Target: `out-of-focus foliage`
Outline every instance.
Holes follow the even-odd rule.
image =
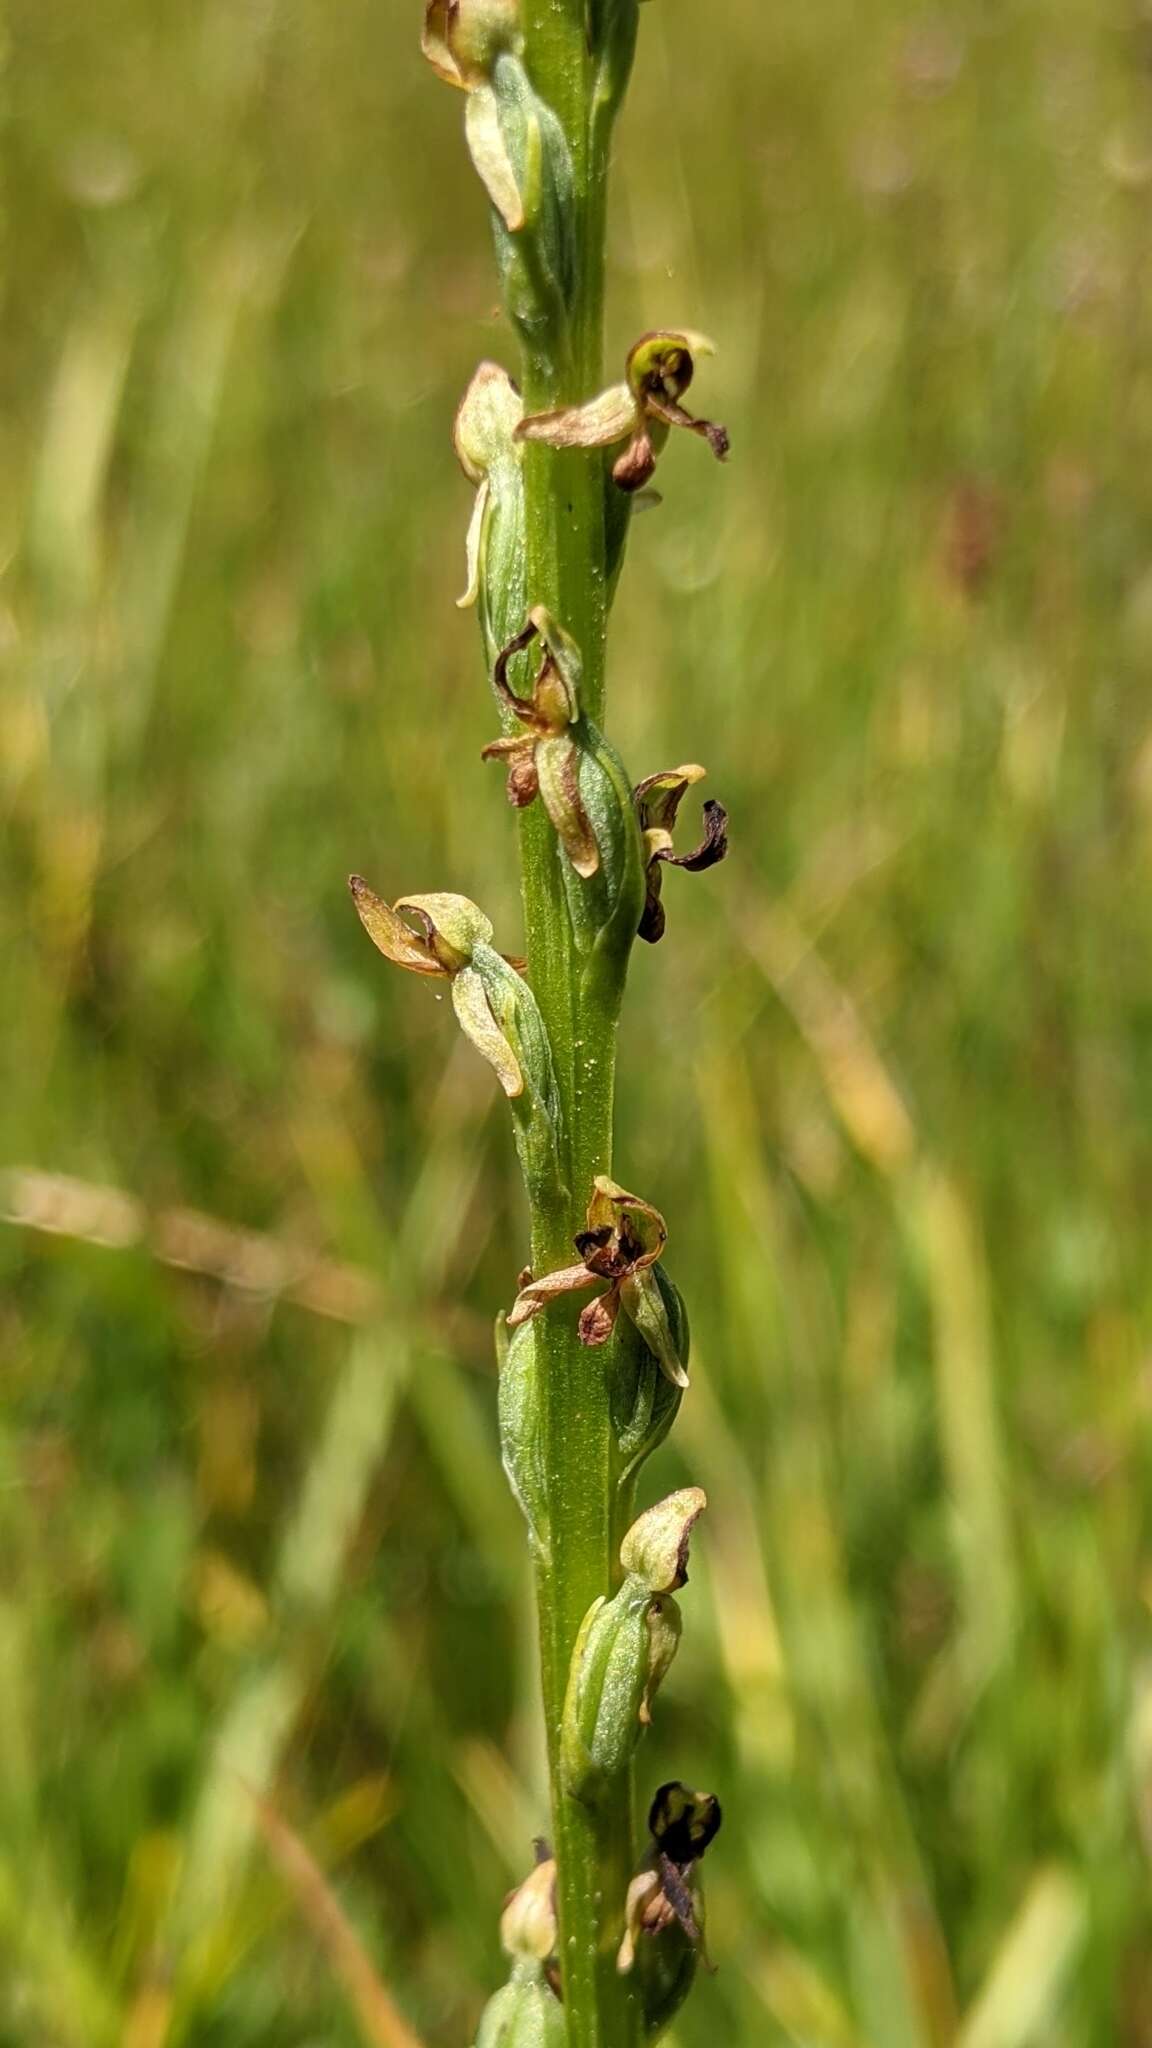
[[[726,471],[668,447],[661,509],[638,520],[616,610],[610,726],[636,776],[699,758],[732,814],[733,859],[710,876],[667,878],[668,937],[636,960],[623,1043],[619,1173],[668,1215],[670,1267],[694,1308],[693,1386],[652,1490],[703,1483],[712,1506],[693,1560],[692,1621],[645,1750],[645,1773],[720,1791],[727,1825],[708,1860],[709,1941],[718,1965],[677,2021],[677,2047],[1144,2048],[1152,2041],[1148,1851],[1152,1829],[1147,1218],[1152,1197],[1152,464],[1152,22],[1138,0],[960,0],[954,5],[654,1],[620,144],[612,228],[611,375],[642,329],[685,323],[719,339],[700,402],[733,432]],[[418,0],[15,0],[9,16],[0,468],[3,1124],[3,1414],[0,1468],[0,2048],[340,2048],[366,2037],[260,1833],[251,1787],[300,1833],[427,2048],[461,2048],[499,1971],[497,1913],[544,1823],[523,1528],[497,1466],[490,1319],[513,1296],[522,1232],[503,1100],[432,991],[383,968],[346,901],[350,867],[387,894],[452,889],[483,903],[506,950],[518,950],[512,818],[478,756],[493,727],[471,620],[456,611],[471,494],[450,449],[453,406],[482,354],[505,359],[484,212],[447,96],[418,58]]]

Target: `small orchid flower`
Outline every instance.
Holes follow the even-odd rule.
[[[462,1028],[495,1071],[505,1094],[513,1099],[523,1092],[524,1078],[519,1058],[490,1006],[483,977],[473,960],[478,946],[492,952],[493,927],[487,917],[468,899],[448,892],[401,897],[391,907],[378,897],[361,877],[353,875],[348,881],[359,917],[376,946],[391,962],[418,974],[450,981],[453,1006]]]
[[[633,793],[643,842],[646,879],[646,901],[638,930],[639,936],[650,943],[657,943],[665,931],[665,914],[661,898],[663,864],[667,864],[693,872],[702,871],[722,861],[728,852],[727,812],[719,802],[710,798],[703,806],[705,837],[693,851],[682,855],[675,854],[673,833],[680,804],[688,788],[703,778],[706,770],[694,762],[652,775],[639,783]]]
[[[532,1872],[507,1898],[500,1924],[501,1945],[511,1958],[529,1957],[545,1963],[555,1954],[558,1940],[556,1899],[556,1863],[546,1843],[538,1840],[535,1846],[537,1859]]]
[[[695,1867],[721,1826],[721,1805],[714,1795],[692,1791],[676,1780],[659,1788],[649,1814],[650,1845],[648,1853],[627,1894],[625,1933],[616,1963],[620,1973],[630,1973],[636,1960],[637,1944],[643,1936],[656,1937],[676,1924],[695,1948],[703,1949],[703,1934],[699,1919],[699,1899],[694,1879]]]
[[[703,335],[686,330],[649,332],[636,341],[626,360],[626,381],[611,387],[580,406],[524,417],[516,429],[517,437],[557,448],[613,448],[623,443],[612,467],[612,478],[624,492],[636,492],[649,482],[671,427],[682,427],[706,439],[717,459],[725,460],[730,448],[726,428],[691,415],[678,403],[692,381],[697,356],[714,354],[714,345]]]
[[[511,233],[523,229],[526,219],[525,195],[508,147],[499,102],[493,83],[498,59],[506,53],[518,54],[520,44],[519,0],[427,0],[421,49],[439,77],[468,94],[465,122],[469,150],[490,199]]]
[[[605,1176],[596,1176],[587,1211],[587,1228],[573,1240],[582,1263],[539,1277],[524,1279],[507,1321],[510,1329],[529,1320],[556,1298],[608,1281],[608,1288],[584,1308],[579,1319],[579,1338],[584,1345],[594,1348],[608,1341],[622,1307],[656,1358],[665,1376],[680,1388],[689,1383],[676,1343],[664,1294],[653,1269],[663,1253],[668,1235],[664,1219],[654,1207]]]
[[[527,731],[495,740],[482,750],[482,759],[503,759],[507,764],[507,797],[515,808],[525,808],[539,795],[573,869],[585,879],[595,874],[600,866],[599,850],[579,787],[581,749],[572,729],[580,717],[581,656],[575,642],[542,606],[533,607],[522,630],[501,651],[494,666],[493,682],[499,697]],[[509,662],[539,637],[544,654],[529,697],[519,696],[508,683]]]

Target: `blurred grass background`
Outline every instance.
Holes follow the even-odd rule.
[[[734,857],[708,878],[668,877],[669,937],[637,959],[623,1047],[619,1173],[664,1208],[695,1331],[693,1391],[650,1489],[700,1479],[713,1502],[686,1599],[686,1642],[642,1758],[645,1785],[674,1774],[722,1793],[728,1824],[710,1858],[711,1943],[719,1965],[678,2022],[676,2048],[1145,2048],[1152,2042],[1149,1217],[1152,1194],[1152,714],[1152,14],[1135,0],[810,1],[801,8],[653,0],[619,150],[612,235],[611,355],[652,324],[702,326],[722,347],[696,398],[734,437],[726,473],[674,439],[660,471],[666,504],[637,524],[614,627],[612,729],[636,774],[698,757],[733,814]],[[464,2045],[498,1973],[496,1911],[544,1820],[524,1539],[497,1466],[489,1321],[512,1287],[523,1218],[492,1079],[426,992],[371,954],[343,890],[353,866],[386,891],[460,888],[518,945],[512,820],[477,752],[493,730],[471,619],[456,612],[469,498],[448,441],[453,405],[481,353],[511,359],[456,101],[419,62],[417,0],[11,0],[4,57],[7,152],[0,431],[4,1385],[0,1464],[0,2041],[4,2048],[346,2048],[365,2036],[261,1838],[240,1780],[267,1793],[326,1869],[384,1978],[428,2048]]]

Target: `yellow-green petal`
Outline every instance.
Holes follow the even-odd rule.
[[[349,877],[349,885],[360,920],[375,945],[394,964],[424,975],[443,978],[450,971],[432,952],[428,940],[419,938],[399,914],[378,896],[359,875]]]

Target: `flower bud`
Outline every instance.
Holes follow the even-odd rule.
[[[629,1530],[620,1552],[627,1576],[612,1600],[598,1599],[585,1618],[572,1657],[562,1725],[562,1767],[569,1793],[590,1803],[600,1797],[625,1768],[651,1716],[651,1703],[676,1654],[682,1620],[671,1590],[686,1583],[688,1544],[692,1528],[706,1504],[701,1489],[685,1489],[645,1513]]]
[[[511,1895],[505,1906],[500,1925],[501,1943],[506,1953],[513,1958],[528,1958],[544,1963],[555,1954],[557,1942],[556,1887],[556,1867],[554,1859],[538,1844],[542,1856],[530,1874]]]
[[[679,1409],[683,1393],[681,1385],[670,1378],[628,1317],[618,1327],[611,1394],[613,1427],[621,1466],[618,1487],[622,1494],[629,1488],[642,1464],[665,1439]],[[689,1328],[682,1298],[661,1264],[651,1268],[660,1289],[677,1356],[685,1369],[689,1358]]]
[[[641,1581],[654,1595],[680,1590],[688,1581],[687,1565],[692,1529],[708,1503],[702,1488],[690,1487],[671,1494],[640,1515],[628,1531],[621,1546],[620,1559],[625,1572]]]

